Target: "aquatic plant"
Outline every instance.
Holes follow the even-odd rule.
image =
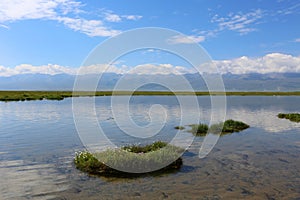
[[[98,152],[93,154],[87,151],[83,152],[76,153],[74,161],[76,168],[84,172],[94,175],[114,177],[134,177],[147,174],[168,172],[179,169],[183,163],[181,157],[177,157],[184,151],[181,148],[159,141],[145,146],[135,145],[124,146],[124,147],[113,149],[108,149],[102,152]],[[117,169],[129,169],[138,171],[149,171],[148,173],[133,173],[121,171]],[[166,166],[153,172],[150,170],[155,166],[164,166],[164,164],[168,164]],[[168,160],[173,162],[167,163]],[[114,165],[114,168],[110,167]]]
[[[282,119],[285,118],[283,119],[288,119],[293,122],[300,122],[300,113],[279,113],[277,116]]]
[[[205,136],[207,133],[208,129],[208,125],[200,123],[201,124],[196,124],[190,125],[191,127],[191,131],[194,135],[199,136]]]
[[[226,120],[223,125],[222,132],[223,133],[228,133],[239,132],[246,129],[250,127],[249,125],[245,123],[240,121],[236,121],[231,119],[227,120]]]
[[[183,126],[176,126],[173,128],[180,130],[184,130],[186,128]]]
[[[221,133],[221,135],[225,135],[226,134],[235,132],[239,132],[246,129],[250,127],[249,125],[244,123],[244,122],[232,120],[233,119],[230,119],[223,122],[216,124],[214,124],[209,127],[205,124],[203,124],[189,125],[193,128],[190,130],[194,135],[199,136],[205,136],[207,133],[208,132],[212,133],[217,134]]]

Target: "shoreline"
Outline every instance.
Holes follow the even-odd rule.
[[[63,91],[0,91],[0,101],[8,102],[9,101],[19,101],[42,100],[62,100],[65,98],[75,97],[96,96],[120,96],[124,95],[143,96],[166,96],[183,95],[210,96],[208,95],[221,96],[225,95],[228,96],[300,96],[300,91],[279,92],[271,91],[239,91],[217,92],[199,91],[193,92],[175,91],[177,92],[165,91],[137,91],[133,92],[129,91],[103,91],[89,92],[87,91],[83,92]]]

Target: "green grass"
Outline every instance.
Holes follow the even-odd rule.
[[[147,153],[152,151],[156,151],[162,148],[167,146],[167,143],[160,141],[156,141],[158,142],[155,142],[151,144],[145,146],[135,145],[131,145],[122,147],[121,149],[129,152],[136,153]]]
[[[230,96],[234,95],[239,96],[275,96],[273,95],[280,96],[300,96],[300,91],[290,92],[224,92],[207,92],[203,91],[191,92],[176,91],[178,92],[164,91],[137,91],[133,92],[127,91],[108,91],[86,92],[77,92],[73,93],[72,91],[0,91],[0,101],[6,101],[4,102],[13,101],[19,101],[42,100],[62,100],[65,98],[83,96],[100,96],[123,95],[142,95],[146,96],[159,95],[164,95],[168,96],[177,95],[195,95],[199,96],[216,95],[226,95]]]
[[[196,136],[205,136],[207,133],[208,129],[208,125],[200,123],[201,124],[194,124],[190,125],[191,127],[190,133],[191,132]]]
[[[219,133],[222,126],[223,126],[221,133],[224,134],[228,133],[239,132],[246,129],[250,127],[249,125],[244,123],[244,122],[232,120],[233,119],[228,119],[230,120],[227,120],[223,123],[218,124],[210,126],[210,130],[213,134],[216,130],[217,132],[215,133]]]
[[[207,132],[218,134],[221,133],[221,135],[223,135],[235,132],[239,132],[246,129],[250,127],[249,125],[244,123],[244,122],[232,120],[233,119],[228,119],[230,120],[226,120],[224,123],[222,122],[218,124],[214,124],[209,127],[205,124],[201,124],[191,125],[190,124],[191,128],[190,132],[197,136],[204,136],[208,133]]]
[[[279,113],[277,116],[282,119],[285,118],[283,119],[288,119],[293,122],[300,122],[300,113]]]
[[[76,153],[74,161],[76,168],[91,175],[94,175],[110,177],[132,177],[155,174],[167,173],[176,170],[180,169],[183,163],[181,157],[178,158],[179,153],[183,153],[183,149],[175,146],[169,145],[164,142],[159,141],[152,144],[144,146],[134,145],[126,146],[121,148],[113,149],[108,149],[102,152],[92,154],[88,152],[84,152]],[[164,166],[164,163],[169,160],[173,161],[172,163],[161,169],[157,170],[153,172],[143,173],[134,173],[124,172],[116,169],[133,169],[138,172],[145,171],[151,171],[151,167],[156,166]],[[109,166],[115,166],[115,169]]]
[[[0,101],[7,101],[5,102],[12,101],[22,101],[41,100],[62,100],[67,97],[71,97],[72,96],[72,92],[65,91],[67,92],[61,91],[0,91]]]

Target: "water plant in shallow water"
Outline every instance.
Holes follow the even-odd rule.
[[[222,132],[223,133],[228,133],[239,132],[246,129],[250,127],[249,125],[245,123],[240,121],[236,121],[231,119],[227,120],[226,120],[223,125]]]
[[[196,136],[205,136],[207,133],[208,129],[208,125],[200,123],[201,124],[194,124],[190,125],[191,129],[190,132],[191,132]]]
[[[82,152],[76,153],[74,160],[76,168],[84,172],[86,172],[92,175],[119,177],[129,177],[143,175],[147,174],[156,173],[170,172],[171,170],[175,170],[180,169],[183,163],[181,157],[179,157],[183,152],[184,150],[178,147],[168,144],[164,142],[159,141],[145,146],[135,145],[124,146],[124,147],[113,149],[108,149],[104,151],[95,153],[91,153],[86,151]],[[152,172],[152,168],[156,166],[161,166],[163,167]],[[137,172],[146,172],[144,173],[134,173]],[[118,169],[126,169],[125,171]]]
[[[230,119],[228,120],[226,120],[223,124],[223,122],[216,124],[214,124],[209,127],[208,126],[208,125],[200,123],[201,124],[197,124],[189,125],[193,128],[189,131],[192,132],[194,135],[199,136],[204,136],[208,133],[207,132],[218,134],[221,133],[221,135],[225,135],[226,134],[235,132],[239,132],[246,129],[250,127],[249,125],[245,123],[240,121],[237,121]]]
[[[183,126],[175,126],[174,128],[178,130],[184,130],[186,128]]]
[[[285,118],[283,119],[288,119],[293,122],[300,122],[300,113],[279,113],[277,116],[282,119]]]

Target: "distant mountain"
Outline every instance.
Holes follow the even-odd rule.
[[[231,91],[300,91],[300,73],[278,73],[260,74],[256,73],[246,74],[231,74],[230,73],[222,75],[222,76],[226,90]],[[48,75],[42,74],[24,74],[7,77],[0,77],[0,90],[72,90],[76,76],[67,74]],[[130,84],[135,82],[141,84],[148,82],[153,82],[138,89],[143,90],[166,90],[166,88],[156,83],[167,83],[180,90],[181,87],[180,76],[176,75],[140,75],[133,74],[126,76],[125,80]],[[119,74],[111,73],[106,73],[101,76],[101,79],[98,85],[98,90],[112,90],[116,84],[123,76]],[[207,89],[205,82],[199,74],[185,74],[184,76],[186,80],[188,80],[194,89],[202,91]],[[89,81],[94,80],[100,76],[96,75],[85,75],[78,77],[85,83],[89,83]],[[184,90],[183,85],[182,88]]]
[[[264,74],[252,73],[250,74],[244,74],[240,75],[226,74],[223,75],[223,79],[227,90],[236,91],[234,90],[241,91],[239,90],[260,91],[299,91],[300,89],[300,73],[274,73]]]

